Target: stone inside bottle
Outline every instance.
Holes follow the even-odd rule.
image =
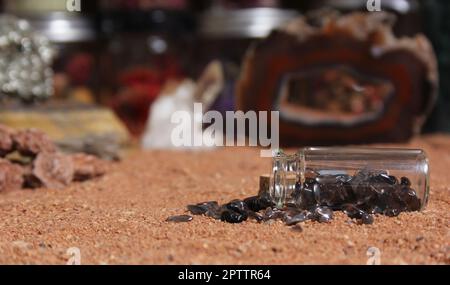
[[[321,148],[305,148],[293,155],[287,155],[280,151],[274,155],[272,167],[273,171],[267,186],[270,198],[278,208],[284,208],[287,204],[300,209],[309,211],[318,207],[324,207],[334,210],[341,210],[351,217],[371,221],[369,214],[381,214],[389,216],[397,216],[400,212],[421,210],[427,202],[429,187],[428,159],[422,150],[409,149],[355,148],[326,148]]]
[[[295,191],[291,194],[295,205],[302,209],[309,209],[316,206],[325,206],[335,210],[342,210],[356,217],[360,216],[364,213],[373,214],[382,214],[390,216],[395,216],[404,211],[419,211],[422,203],[416,192],[411,186],[410,180],[406,177],[397,178],[396,176],[390,175],[385,171],[377,171],[361,170],[354,175],[340,174],[318,174],[314,177],[308,177],[303,184],[297,182]]]

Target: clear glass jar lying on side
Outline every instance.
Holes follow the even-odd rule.
[[[395,216],[404,211],[417,211],[423,209],[427,203],[429,192],[429,171],[428,160],[424,151],[417,149],[372,148],[350,147],[309,147],[301,149],[294,155],[287,155],[280,151],[274,155],[269,193],[271,200],[279,207],[294,205],[299,208],[308,209],[318,205],[327,206],[336,210],[347,210],[351,208],[361,209],[369,213],[375,213]]]

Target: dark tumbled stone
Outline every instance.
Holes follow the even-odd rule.
[[[176,215],[167,218],[166,221],[171,222],[177,222],[175,223],[184,222],[188,222],[192,220],[193,218],[192,216],[188,215]]]
[[[394,185],[398,183],[397,177],[382,173],[371,177],[370,177],[369,181],[372,185],[375,184],[383,184]]]
[[[309,219],[306,211],[304,211],[286,219],[285,220],[286,225],[291,226],[301,222],[303,222]]]
[[[355,205],[351,204],[346,204],[342,206],[342,208],[343,212],[349,217],[353,219],[353,218],[358,219],[360,219],[362,216],[363,211],[356,207]]]
[[[372,206],[371,213],[372,214],[382,214],[383,212],[382,208],[378,206],[374,206],[373,208]]]
[[[268,208],[264,211],[263,215],[263,219],[266,220],[276,219],[280,219],[284,218],[284,212],[276,208]]]
[[[420,208],[421,204],[420,200],[417,196],[415,191],[412,189],[408,187],[403,187],[399,190],[398,190],[397,194],[399,198],[406,206],[407,210],[412,211],[418,211]]]
[[[246,213],[243,214],[229,210],[224,210],[221,215],[221,220],[230,223],[240,223],[246,220],[247,220],[248,216]]]
[[[319,191],[315,191],[316,196],[315,196],[320,205],[328,206],[334,208],[338,208],[341,204],[345,203],[349,203],[355,200],[355,197],[350,183],[352,178],[351,176],[342,174],[336,175],[325,175],[317,177],[316,180],[320,187]]]
[[[295,190],[299,193],[298,194],[296,198],[296,203],[300,209],[307,209],[312,207],[317,204],[317,202],[316,198],[319,194],[320,189],[319,184],[315,181],[317,180],[308,177],[302,185],[298,185],[296,186],[301,188]]]
[[[187,208],[190,213],[194,215],[200,215],[205,214],[207,210],[203,207],[196,205],[188,205]]]
[[[248,209],[247,205],[241,200],[239,200],[235,199],[237,200],[233,200],[223,206],[226,209],[242,214],[246,214],[246,213]]]
[[[255,212],[257,212],[259,211],[267,208],[273,206],[273,203],[266,197],[257,196],[253,196],[245,199],[243,201],[249,209]]]
[[[391,217],[398,216],[400,214],[401,210],[396,208],[390,208],[383,211],[384,216],[385,215]]]
[[[374,221],[374,219],[372,215],[367,213],[363,213],[361,219],[362,223],[365,224],[372,224]]]
[[[372,215],[353,205],[349,204],[343,206],[342,210],[346,213],[348,217],[360,220],[364,224],[372,224],[374,220],[373,216]]]
[[[255,212],[259,212],[257,211],[261,210],[259,203],[260,198],[258,197],[260,196],[253,196],[245,199],[243,201],[249,209]]]
[[[314,210],[314,219],[319,222],[328,222],[332,220],[333,216],[333,211],[328,207],[316,207]]]
[[[187,208],[193,215],[205,215],[209,216],[214,217],[219,210],[219,206],[217,202],[215,201],[206,201],[208,202],[204,202],[193,205],[188,205]]]
[[[396,177],[392,175],[389,176],[391,183],[391,185],[395,185],[398,184],[398,180],[397,177]]]
[[[400,184],[406,186],[410,186],[411,184],[410,180],[406,177],[401,177],[401,181]]]

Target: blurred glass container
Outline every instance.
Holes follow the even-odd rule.
[[[272,30],[284,24],[298,15],[296,11],[282,9],[275,7],[256,7],[232,9],[226,8],[224,6],[216,5],[206,11],[200,16],[198,30],[197,47],[194,51],[194,61],[191,67],[192,72],[196,77],[206,64],[214,60],[218,59],[222,62],[225,69],[225,85],[226,87],[213,106],[214,109],[222,112],[235,109],[234,89],[235,81],[239,75],[241,62],[249,47],[256,41],[268,35]],[[233,102],[232,107],[229,102]]]
[[[202,65],[214,59],[220,59],[240,65],[243,56],[252,42],[258,39],[263,38],[269,34],[271,30],[284,24],[298,15],[296,11],[269,7],[261,7],[238,9],[227,9],[219,6],[215,6],[201,14],[199,22],[198,34],[199,42],[197,51],[198,64]]]
[[[101,98],[104,103],[111,106],[125,123],[132,134],[139,136],[144,130],[150,105],[159,94],[162,88],[169,79],[176,80],[183,78],[185,74],[186,63],[190,56],[192,38],[193,20],[191,15],[181,10],[157,9],[140,10],[130,9],[122,10],[108,9],[103,11],[101,23],[102,37],[105,47],[100,64]]]
[[[294,18],[298,15],[295,11],[279,9],[277,8],[251,8],[230,10],[221,8],[214,8],[205,13],[201,19],[200,26],[200,32],[202,36],[213,38],[248,38],[252,39],[265,37],[269,34],[271,30],[284,24],[289,20]]]
[[[96,39],[96,31],[95,22],[90,12],[93,6],[86,1],[81,2],[82,11],[78,12],[71,12],[67,10],[66,1],[52,0],[37,1],[23,0],[17,1],[5,1],[4,6],[6,12],[28,20],[33,28],[48,38],[56,48],[57,54],[53,64],[55,97],[59,99],[70,99],[86,103],[92,103],[95,99],[97,84],[97,64],[99,48],[98,42]]]

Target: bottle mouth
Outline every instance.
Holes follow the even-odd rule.
[[[270,177],[269,194],[271,200],[275,203],[276,207],[281,208],[287,203],[294,202],[289,199],[292,195],[298,183],[298,182],[302,181],[302,176],[303,174],[299,171],[301,167],[299,167],[301,159],[299,159],[299,154],[287,154],[282,150],[280,149],[273,152],[272,168],[272,172]]]

